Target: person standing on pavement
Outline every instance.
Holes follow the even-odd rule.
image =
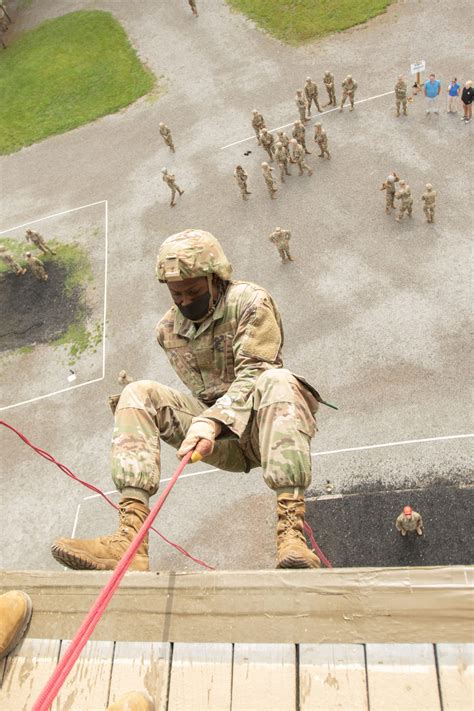
[[[395,525],[397,529],[402,536],[406,536],[407,534],[416,532],[420,537],[423,533],[423,523],[421,515],[417,512],[413,510],[411,506],[405,506],[402,513],[397,517]]]
[[[439,113],[438,106],[438,96],[441,90],[441,82],[437,80],[434,73],[431,73],[428,80],[427,79],[424,85],[424,94],[427,100],[426,114],[431,114],[432,111],[437,114]]]
[[[461,87],[456,78],[455,78],[449,83],[447,93],[448,91],[447,113],[457,113],[458,107],[458,99]]]
[[[473,84],[472,80],[466,81],[466,82],[462,92],[461,99],[463,105],[463,109],[464,113],[462,120],[467,123],[471,121],[472,115],[472,104],[474,96]]]

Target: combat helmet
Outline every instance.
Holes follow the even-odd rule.
[[[198,229],[187,229],[170,236],[161,245],[158,253],[156,267],[156,276],[161,283],[185,280],[189,278],[200,277],[212,278],[213,273],[224,281],[230,280],[232,273],[232,267],[225,254],[218,240],[209,232]]]

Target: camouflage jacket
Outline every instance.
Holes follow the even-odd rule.
[[[174,370],[193,395],[209,407],[201,415],[223,423],[239,437],[243,434],[251,418],[255,383],[260,374],[267,369],[283,367],[281,352],[284,338],[281,321],[277,306],[266,290],[256,284],[240,281],[231,281],[218,302],[215,311],[202,323],[197,325],[183,316],[175,304],[158,323],[156,329],[157,342],[164,350]],[[300,378],[316,398],[320,400],[319,394]]]
[[[291,232],[287,230],[283,230],[279,231],[276,230],[270,235],[269,240],[273,243],[279,248],[284,248],[288,247],[290,238],[291,236]]]
[[[396,527],[398,531],[404,530],[408,532],[413,532],[419,527],[423,527],[423,523],[421,515],[417,511],[412,511],[412,514],[410,518],[407,518],[403,512],[397,517],[396,522]]]
[[[274,155],[275,160],[279,163],[284,163],[288,162],[289,158],[289,153],[287,149],[283,144],[280,148],[276,148]]]
[[[405,99],[406,99],[407,95],[407,84],[404,82],[397,82],[395,86],[395,92],[396,98],[400,100]]]
[[[434,207],[436,203],[436,191],[427,191],[422,195],[421,200],[425,203],[425,207]]]
[[[171,137],[171,132],[168,126],[164,125],[166,126],[160,127],[159,131],[162,137],[166,139]]]
[[[345,79],[342,83],[342,87],[344,91],[344,93],[349,94],[354,94],[356,89],[357,89],[357,84],[354,80],[346,81]]]
[[[325,74],[323,79],[324,83],[328,89],[330,88],[334,88],[335,83],[334,79],[334,75],[331,73],[327,75]]]
[[[258,114],[252,115],[252,119],[251,124],[252,122],[252,127],[259,129],[260,129],[265,126],[265,122],[262,114],[260,113],[256,113]]]
[[[234,176],[237,181],[239,185],[245,185],[248,179],[248,175],[244,169],[240,170],[240,171],[236,169],[234,172]]]
[[[305,139],[306,130],[304,126],[302,125],[298,125],[293,127],[292,134],[293,138],[296,138],[299,143],[301,139]]]
[[[176,187],[176,179],[174,175],[174,174],[167,172],[169,173],[163,174],[162,178],[164,182],[166,182],[169,187]]]
[[[38,233],[34,231],[30,232],[32,233],[26,235],[26,239],[27,241],[31,241],[34,245],[44,244],[44,240],[42,236]]]
[[[308,99],[313,96],[317,97],[318,95],[318,88],[315,82],[308,82],[310,83],[305,83],[304,89],[304,93],[307,99]]]
[[[316,129],[314,139],[319,145],[323,146],[327,146],[328,142],[327,135],[325,129],[321,128],[322,129],[318,132]]]

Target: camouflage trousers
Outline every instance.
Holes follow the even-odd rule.
[[[386,190],[386,209],[388,212],[391,208],[395,208],[394,200],[395,198],[395,191],[392,192],[387,189]]]
[[[314,101],[315,105],[319,113],[320,111],[321,113],[321,109],[319,105],[318,99],[318,95],[312,95],[308,97],[307,98],[307,103],[308,117],[311,113],[311,106]]]
[[[424,206],[423,209],[425,215],[428,222],[433,222],[434,220],[435,206]]]
[[[285,245],[287,246],[281,246],[277,247],[280,257],[283,261],[288,260],[292,261],[292,258],[290,252],[289,245]]]
[[[328,94],[329,104],[334,104],[335,107],[336,105],[336,101],[335,90],[334,86],[330,86],[326,85],[325,84],[327,93]]]
[[[407,99],[400,99],[396,98],[396,105],[397,117],[400,113],[400,109],[401,105],[403,109],[403,112],[406,116],[407,112]]]
[[[174,154],[175,150],[174,144],[172,138],[168,136],[169,137],[164,137],[163,139],[165,143],[170,149]]]
[[[234,436],[217,438],[213,452],[204,462],[227,471],[246,472],[255,467],[262,466],[265,483],[273,490],[289,487],[307,488],[311,481],[310,441],[316,430],[314,413],[319,405],[308,389],[287,369],[272,368],[263,372],[256,380],[249,424],[241,438]],[[158,490],[160,479],[160,439],[178,450],[194,417],[206,410],[206,405],[194,397],[182,393],[154,381],[142,380],[127,385],[123,391],[116,408],[111,456],[113,482],[119,491],[127,487],[141,489],[152,495]]]

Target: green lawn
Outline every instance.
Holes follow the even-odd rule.
[[[383,12],[393,0],[227,0],[228,4],[233,8],[245,14],[264,30],[277,38],[290,44],[297,45],[350,27],[361,23]]]
[[[99,11],[78,11],[45,22],[36,28],[23,34],[5,50],[0,50],[0,154],[10,153],[54,134],[61,133],[125,107],[152,89],[155,81],[153,74],[141,64],[123,29],[110,13]]]

